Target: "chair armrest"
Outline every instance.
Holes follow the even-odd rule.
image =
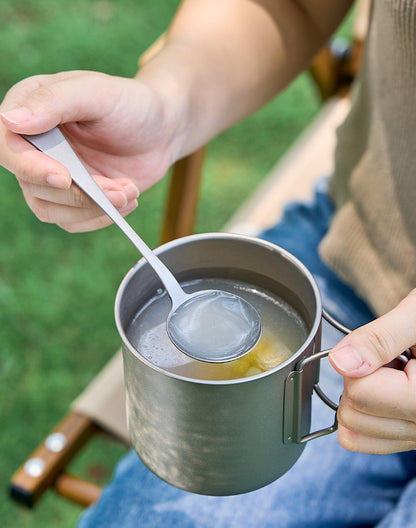
[[[29,507],[33,506],[48,488],[53,485],[58,477],[73,458],[97,430],[96,426],[89,418],[74,412],[70,412],[51,432],[13,476],[10,485],[10,493],[12,498]]]

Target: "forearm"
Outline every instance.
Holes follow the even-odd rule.
[[[318,50],[333,32],[351,5],[352,0],[302,0],[185,0],[176,16],[168,33],[166,44],[160,53],[140,71],[138,76],[164,95],[169,104],[167,122],[177,129],[171,131],[175,138],[174,157],[178,158],[194,150],[218,133],[256,110],[278,93],[300,72],[304,69]]]

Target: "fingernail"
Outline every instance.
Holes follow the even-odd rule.
[[[104,191],[106,195],[115,207],[120,208],[125,207],[128,201],[125,194],[121,191],[107,190],[105,191]]]
[[[32,119],[33,115],[32,111],[25,107],[18,107],[18,108],[1,113],[2,117],[6,120],[12,123],[17,125],[22,124]]]
[[[352,346],[347,345],[335,350],[331,351],[330,356],[331,361],[333,365],[341,371],[347,373],[351,373],[358,370],[363,365],[364,361],[356,350]]]
[[[69,189],[69,188],[71,184],[71,179],[68,177],[62,174],[55,173],[51,173],[46,176],[46,181],[49,186],[61,189]]]
[[[135,200],[131,201],[125,206],[119,209],[119,212],[122,214],[127,214],[133,211],[138,205],[138,202],[136,198]]]
[[[125,186],[124,185],[124,190],[129,201],[130,200],[136,198],[140,195],[140,192],[138,188],[132,183],[130,183]]]

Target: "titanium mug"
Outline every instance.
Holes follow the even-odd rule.
[[[230,495],[248,492],[269,484],[287,472],[301,455],[307,441],[335,431],[337,427],[336,417],[333,425],[316,432],[310,432],[312,393],[314,389],[325,403],[336,411],[337,407],[319,388],[319,360],[329,352],[320,350],[322,314],[321,296],[315,281],[308,269],[287,251],[260,239],[233,234],[215,233],[189,236],[169,242],[155,251],[180,281],[213,276],[244,281],[274,291],[303,316],[308,328],[308,335],[302,346],[288,359],[273,369],[248,378],[214,381],[193,379],[166,371],[150,363],[132,345],[126,337],[128,325],[143,305],[156,295],[156,291],[163,287],[159,279],[143,258],[127,273],[118,290],[115,305],[115,317],[122,344],[126,391],[128,426],[132,445],[145,465],[160,478],[177,487],[191,492],[208,495]]]

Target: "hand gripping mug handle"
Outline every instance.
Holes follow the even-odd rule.
[[[313,390],[325,404],[335,411],[335,418],[332,426],[302,436],[302,383],[304,367],[313,362],[329,355],[330,349],[313,354],[301,360],[296,364],[295,368],[288,376],[285,383],[283,437],[284,443],[304,443],[308,441],[331,433],[337,430],[338,424],[336,411],[338,410],[338,405],[329,398],[319,386],[319,368],[317,378],[313,386]],[[404,368],[411,357],[415,357],[409,349],[400,354],[391,364],[385,366],[391,366],[394,368]],[[350,333],[350,329],[340,323],[323,309],[322,316],[330,325],[346,335]]]
[[[295,368],[288,376],[285,383],[284,412],[284,425],[283,429],[284,439],[284,443],[304,443],[308,441],[331,433],[337,430],[338,424],[336,411],[338,410],[338,405],[329,398],[322,390],[319,385],[319,369],[317,379],[313,386],[313,390],[325,404],[335,411],[335,416],[334,423],[330,426],[302,436],[301,432],[302,428],[302,384],[304,367],[313,362],[328,356],[330,349],[327,349],[314,354],[301,360],[296,364]],[[348,334],[352,331],[337,321],[323,309],[322,316],[327,322],[344,334]]]

